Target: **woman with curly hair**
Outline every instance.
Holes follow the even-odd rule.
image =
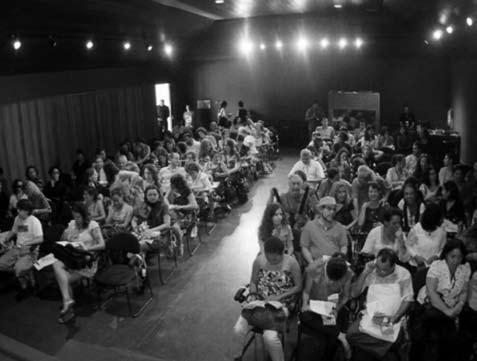
[[[146,164],[143,169],[142,172],[143,184],[145,189],[150,186],[154,186],[159,187],[159,183],[157,170],[155,166],[151,164]]]
[[[259,235],[260,252],[263,253],[263,242],[272,236],[279,238],[284,244],[284,253],[290,255],[294,255],[293,236],[292,231],[282,207],[279,203],[269,203],[264,212],[260,226],[258,231]]]

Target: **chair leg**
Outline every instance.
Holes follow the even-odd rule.
[[[161,266],[160,258],[161,254],[160,249],[157,254],[157,261],[158,269],[159,279],[162,285],[164,285],[165,284],[162,273]]]
[[[127,300],[128,308],[130,316],[133,316],[132,308],[130,300],[129,290],[127,286],[126,285],[126,289],[125,292]]]

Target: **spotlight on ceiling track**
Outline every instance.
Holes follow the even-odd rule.
[[[22,43],[18,38],[14,38],[12,42],[12,46],[15,51],[17,51],[22,47]]]
[[[303,52],[304,51],[308,48],[309,44],[308,39],[304,37],[299,37],[296,44],[298,50]]]
[[[471,27],[473,25],[473,21],[474,22],[472,17],[468,17],[467,16],[466,21],[467,26]]]
[[[341,49],[343,49],[347,47],[348,43],[347,39],[345,38],[340,38],[338,42],[338,47]]]
[[[433,31],[432,36],[433,39],[436,40],[436,41],[441,39],[443,35],[443,31],[441,29],[437,29]]]
[[[129,41],[125,41],[123,44],[123,48],[125,51],[129,51],[131,47],[131,43]]]
[[[454,31],[454,27],[451,25],[450,25],[446,27],[446,31],[448,34],[452,34]]]
[[[146,44],[146,50],[149,52],[153,50],[153,45],[151,44]]]
[[[275,47],[277,50],[281,50],[283,48],[283,44],[281,40],[277,40],[275,43]]]
[[[328,48],[328,47],[330,43],[328,39],[327,38],[323,38],[322,40],[321,38],[320,44],[321,48],[325,49]]]
[[[265,43],[261,43],[260,45],[260,49],[263,51],[264,50],[266,50],[266,44]]]
[[[218,4],[224,4],[224,0],[215,0],[215,3]]]
[[[355,39],[354,44],[357,49],[360,49],[363,45],[363,41],[362,39],[358,37],[358,38]]]
[[[168,57],[172,56],[174,48],[173,50],[173,48],[171,44],[165,44],[164,47],[164,52]]]
[[[85,42],[85,46],[87,50],[92,50],[94,47],[94,42],[92,40],[88,40]]]
[[[334,4],[334,8],[339,9],[340,9],[344,6],[341,4]]]
[[[430,44],[428,40],[426,39],[425,38],[424,43],[425,45],[429,45]]]
[[[242,39],[238,45],[238,46],[240,53],[241,53],[246,56],[250,54],[252,51],[254,47],[254,45],[252,41],[248,39]]]

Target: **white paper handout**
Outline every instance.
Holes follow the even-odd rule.
[[[50,253],[37,260],[33,265],[36,268],[34,269],[40,270],[47,266],[48,266],[56,262],[56,259],[52,253]]]
[[[323,325],[327,326],[328,325],[336,325],[336,319],[334,314],[333,311],[336,306],[335,302],[322,301],[314,300],[310,300],[310,310],[322,316],[323,324]]]

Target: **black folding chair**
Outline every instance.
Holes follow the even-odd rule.
[[[129,289],[131,285],[137,281],[137,270],[133,267],[129,265],[127,254],[138,254],[140,251],[139,241],[135,236],[129,233],[117,233],[111,239],[106,242],[106,252],[111,264],[97,273],[95,279],[97,286],[98,303],[101,307],[100,296],[101,288],[113,290],[113,292],[107,300],[101,305],[103,306],[108,302],[116,295],[121,293],[126,296],[127,303],[130,316],[135,317],[139,315],[147,306],[152,300],[153,294],[148,275],[147,269],[140,270],[146,273],[143,276],[144,285],[149,289],[150,294],[149,298],[145,300],[142,306],[135,312],[133,312],[130,299],[130,293]]]

